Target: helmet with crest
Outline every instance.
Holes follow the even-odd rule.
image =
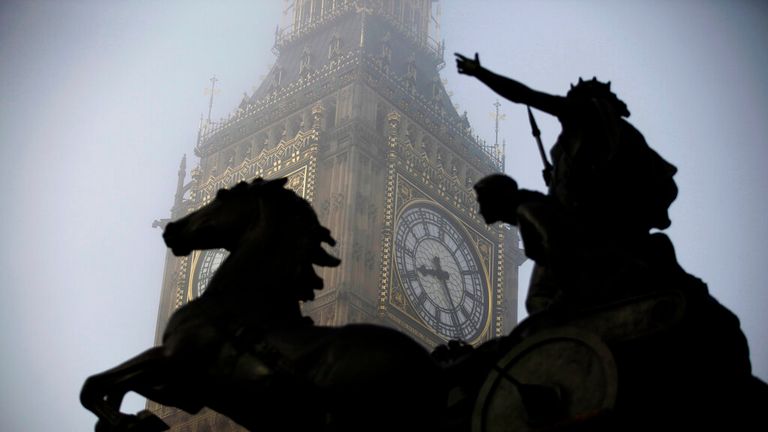
[[[584,81],[581,77],[575,86],[572,84],[566,96],[569,100],[576,101],[583,101],[597,99],[605,101],[609,103],[613,109],[615,113],[622,117],[629,117],[630,113],[625,103],[616,96],[611,90],[611,81],[604,83],[599,81],[594,77],[590,80]]]

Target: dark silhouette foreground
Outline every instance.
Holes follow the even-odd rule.
[[[523,338],[505,343],[531,344],[533,340],[550,337],[553,325],[565,332],[575,328],[597,337],[608,349],[604,353],[615,365],[615,372],[603,376],[603,406],[591,412],[587,410],[564,417],[607,430],[695,430],[699,428],[748,429],[761,409],[768,408],[768,387],[751,375],[748,346],[736,316],[711,297],[705,284],[679,267],[670,238],[651,229],[665,229],[671,224],[667,210],[678,194],[673,178],[677,169],[648,147],[642,135],[624,119],[630,115],[627,105],[611,92],[609,83],[580,80],[564,97],[546,94],[483,68],[476,53],[474,60],[456,53],[458,72],[475,77],[506,98],[558,117],[563,129],[551,152],[552,164],[545,166],[544,176],[549,188],[548,194],[519,189],[514,179],[501,175],[488,176],[475,186],[481,213],[488,223],[502,221],[519,227],[526,254],[536,262],[525,307],[533,315],[514,332]],[[546,365],[525,365],[524,354],[510,355],[500,363],[510,373],[537,375],[544,381],[561,377],[547,377],[554,371],[565,372],[569,366],[550,362],[557,359],[554,350]],[[502,430],[514,420],[507,410],[496,407],[483,417],[488,430]],[[493,407],[492,403],[514,405],[513,392],[500,391],[496,401],[480,402]],[[559,424],[552,413],[549,424]],[[530,419],[521,421],[530,427]]]
[[[194,413],[208,406],[251,430],[359,430],[361,424],[368,430],[397,430],[403,424],[425,431],[436,417],[441,398],[437,365],[420,345],[395,330],[368,325],[351,325],[340,328],[317,327],[300,314],[299,301],[312,299],[323,283],[312,266],[338,266],[339,260],[325,252],[320,243],[335,244],[328,230],[320,225],[309,203],[283,187],[285,179],[271,181],[259,179],[220,191],[212,202],[165,228],[164,239],[175,255],[185,255],[196,249],[225,248],[231,252],[202,295],[176,311],[169,320],[161,344],[113,369],[89,378],[82,389],[81,402],[99,417],[96,431],[160,431],[168,428],[159,418],[146,411],[133,416],[118,412],[124,394],[131,390],[159,403]],[[396,416],[381,413],[395,399],[399,405]]]
[[[410,338],[394,330],[370,325],[353,325],[337,328],[318,327],[300,314],[299,301],[311,300],[323,284],[312,265],[337,267],[339,260],[325,252],[320,243],[335,243],[308,203],[284,187],[285,180],[256,180],[219,191],[214,200],[188,216],[167,226],[163,238],[176,256],[199,249],[224,248],[230,251],[203,294],[171,315],[161,344],[112,369],[87,379],[81,393],[81,403],[98,416],[97,432],[160,431],[168,427],[152,413],[124,414],[119,411],[124,395],[131,390],[159,403],[194,413],[208,406],[251,430],[393,431],[552,431],[763,430],[767,422],[760,416],[768,404],[768,387],[751,375],[748,347],[737,318],[709,295],[706,285],[680,268],[668,237],[649,231],[670,225],[667,209],[678,193],[673,179],[676,169],[648,147],[641,134],[623,119],[630,113],[605,83],[582,80],[563,97],[538,92],[482,68],[477,57],[473,60],[458,55],[459,72],[475,76],[505,97],[557,116],[564,127],[544,171],[548,194],[518,189],[514,179],[501,175],[488,176],[475,186],[481,213],[488,223],[503,221],[519,227],[527,254],[536,264],[526,305],[531,315],[509,335],[474,348],[455,340],[429,354]],[[435,269],[420,269],[439,279],[448,276]]]

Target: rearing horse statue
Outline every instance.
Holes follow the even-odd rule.
[[[301,315],[299,302],[314,299],[314,292],[324,285],[312,265],[336,267],[341,261],[324,251],[320,243],[335,244],[329,230],[323,227],[309,204],[284,186],[286,179],[267,181],[259,178],[249,183],[242,182],[230,189],[220,190],[212,202],[166,227],[163,237],[173,253],[179,257],[200,249],[225,248],[230,252],[201,296],[178,309],[169,320],[160,344],[112,369],[88,378],[81,391],[81,403],[100,418],[95,429],[100,432],[167,430],[168,425],[147,410],[132,416],[119,411],[125,393],[132,391],[161,404],[194,413],[207,406],[251,430],[354,430],[365,424],[367,430],[424,429],[437,416],[443,402],[439,368],[424,348],[398,331],[371,325],[350,325],[338,328],[317,327]],[[398,409],[385,409],[396,399]]]

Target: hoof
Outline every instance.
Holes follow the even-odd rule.
[[[135,415],[124,415],[117,424],[111,424],[102,419],[98,421],[95,428],[95,432],[161,432],[169,429],[169,426],[153,413],[147,410],[143,410]]]

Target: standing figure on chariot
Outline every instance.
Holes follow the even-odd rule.
[[[476,77],[503,97],[556,116],[562,124],[562,131],[551,152],[553,165],[543,172],[550,191],[547,195],[518,189],[514,180],[504,176],[490,176],[476,185],[481,212],[488,223],[502,221],[519,225],[528,256],[537,264],[526,305],[530,314],[557,304],[564,306],[603,299],[625,297],[633,289],[644,290],[642,286],[626,286],[618,292],[615,279],[632,280],[628,272],[640,270],[631,264],[652,260],[674,263],[674,253],[670,242],[664,234],[648,235],[651,228],[664,229],[670,226],[668,208],[678,194],[673,177],[677,170],[648,146],[640,132],[624,119],[630,114],[625,103],[610,91],[610,83],[580,80],[564,97],[533,90],[514,80],[495,74],[480,65],[479,56],[469,59],[457,54],[458,72]],[[511,198],[505,202],[498,202],[499,193]],[[591,266],[600,263],[599,271]],[[567,285],[571,291],[560,291]]]
[[[563,96],[552,95],[532,89],[512,79],[495,74],[482,66],[477,53],[472,59],[456,53],[458,72],[475,77],[506,99],[557,116],[563,129],[550,153],[553,164],[545,163],[544,177],[549,189],[546,194],[520,189],[512,178],[499,174],[486,177],[475,186],[480,212],[488,224],[500,221],[519,227],[526,255],[535,262],[526,304],[532,322],[546,316],[591,322],[587,329],[602,337],[611,350],[618,373],[618,394],[614,408],[622,430],[668,429],[686,430],[687,426],[714,424],[721,426],[743,425],[753,409],[768,402],[765,384],[752,376],[747,342],[736,316],[711,297],[705,284],[679,266],[669,237],[652,229],[663,230],[671,225],[667,210],[678,194],[673,177],[677,169],[648,146],[640,132],[625,120],[630,114],[626,104],[610,91],[610,83],[582,79]],[[671,307],[642,308],[640,298],[655,300],[673,294],[681,299]]]

